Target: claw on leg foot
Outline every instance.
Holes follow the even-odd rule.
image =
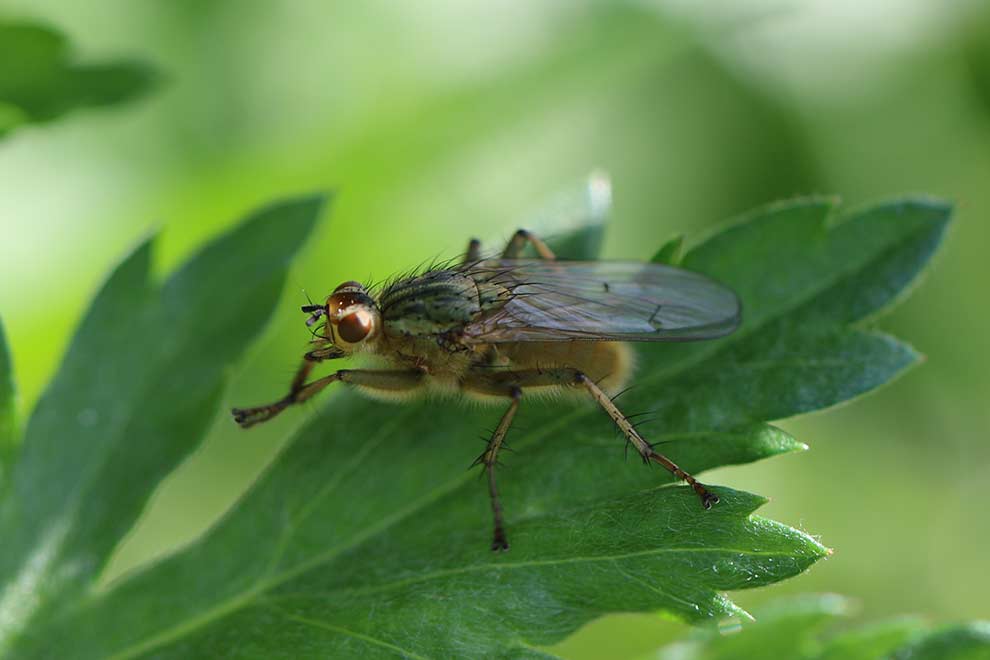
[[[504,532],[500,527],[495,532],[491,548],[492,552],[503,552],[509,550],[509,544]]]
[[[706,489],[703,494],[699,494],[700,500],[701,498],[702,505],[706,510],[710,510],[714,504],[718,504],[720,500],[718,496],[711,492]]]

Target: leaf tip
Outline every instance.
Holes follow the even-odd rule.
[[[767,440],[772,449],[774,454],[783,454],[807,451],[810,446],[798,440],[789,433],[775,426],[768,425],[769,436]]]
[[[308,238],[322,217],[333,196],[330,191],[318,191],[284,197],[270,202],[252,211],[245,220],[236,226],[226,236],[227,240],[237,236],[266,236],[275,241],[278,235],[284,257],[289,258],[297,252]]]
[[[132,243],[130,248],[109,274],[100,288],[101,292],[113,283],[119,281],[131,281],[145,283],[150,281],[155,245],[160,234],[160,227],[156,224],[145,231],[137,240]]]
[[[932,196],[924,195],[911,195],[894,198],[847,212],[847,216],[865,215],[879,213],[886,214],[895,218],[910,218],[916,222],[929,223],[943,229],[950,223],[955,211],[955,206],[953,202]]]
[[[770,424],[759,424],[747,431],[745,437],[748,445],[752,447],[754,460],[768,457],[809,450],[808,445],[799,441],[789,433],[778,427]]]
[[[657,263],[675,266],[679,264],[683,254],[684,234],[678,234],[664,243],[651,260],[652,263]]]
[[[326,209],[333,197],[332,190],[318,190],[310,192],[295,195],[273,203],[271,207],[286,209],[294,209],[301,213],[306,213],[310,214],[316,218],[320,217]]]
[[[738,490],[723,486],[717,489],[717,495],[721,498],[721,503],[712,508],[712,512],[723,506],[725,514],[731,516],[750,515],[771,501],[767,496]]]
[[[893,203],[898,213],[903,214],[912,211],[920,211],[931,215],[933,219],[943,221],[949,221],[954,212],[955,205],[952,201],[928,195],[913,195],[904,198]]]

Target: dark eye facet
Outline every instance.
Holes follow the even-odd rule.
[[[358,343],[367,337],[371,329],[371,316],[365,312],[359,311],[344,316],[339,322],[337,326],[337,331],[340,336],[345,342],[353,344]]]

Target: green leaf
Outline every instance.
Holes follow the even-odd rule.
[[[679,265],[682,255],[684,240],[684,235],[677,235],[664,244],[652,259],[652,262],[673,265]]]
[[[622,443],[606,418],[592,406],[523,400],[500,481],[512,551],[491,555],[488,501],[484,484],[467,467],[482,448],[474,440],[502,411],[469,412],[457,403],[428,401],[397,407],[341,391],[288,442],[282,454],[228,515],[195,544],[82,600],[59,582],[53,589],[64,605],[40,612],[10,648],[16,657],[44,657],[70,645],[78,657],[181,657],[231,654],[266,657],[307,652],[319,656],[547,656],[535,647],[557,642],[591,619],[609,612],[662,610],[685,621],[704,622],[743,612],[722,592],[763,586],[801,573],[829,551],[809,535],[753,514],[764,498],[715,485],[722,502],[705,513],[688,487],[672,484],[670,474],[622,459]],[[803,449],[803,445],[766,422],[842,403],[890,380],[918,358],[910,347],[861,325],[897,298],[921,271],[942,236],[950,209],[935,202],[911,200],[878,206],[829,221],[834,205],[824,200],[804,200],[759,210],[687,251],[684,263],[734,286],[743,298],[745,322],[737,334],[711,343],[641,346],[635,386],[618,400],[626,411],[652,411],[656,422],[642,426],[645,435],[688,470],[696,472]],[[144,363],[104,346],[85,353],[110,369],[128,363],[143,374]],[[93,488],[83,508],[100,508],[108,495]],[[176,414],[171,392],[158,400],[162,417]],[[171,375],[184,385],[187,366],[172,363]],[[144,486],[161,476],[146,469]],[[121,499],[133,482],[111,493]]]
[[[934,632],[897,650],[892,656],[896,660],[990,660],[990,622],[980,621],[966,624],[950,626]]]
[[[888,658],[893,652],[922,637],[928,629],[928,624],[918,617],[903,616],[860,626],[829,637],[822,645],[821,651],[815,656],[815,660],[874,660],[878,658]]]
[[[67,39],[53,29],[30,23],[0,22],[0,62],[5,63],[0,69],[0,136],[22,123],[50,121],[77,107],[115,105],[139,96],[149,90],[159,77],[150,67],[142,63],[121,61],[112,63],[79,65],[71,60]]]
[[[233,231],[213,242],[161,284],[149,280],[152,240],[145,240],[114,272],[102,288],[76,334],[61,367],[29,420],[20,453],[0,507],[0,537],[5,540],[0,562],[0,652],[34,620],[49,619],[79,607],[115,547],[130,528],[157,484],[200,442],[216,414],[228,370],[265,325],[281,291],[291,261],[311,231],[323,205],[323,196],[311,196],[283,202],[258,212]]]
[[[10,461],[16,447],[16,416],[15,404],[16,390],[13,372],[13,366],[2,322],[0,322],[0,487],[3,486]]]
[[[915,617],[900,617],[855,627],[836,635],[830,635],[827,631],[839,617],[847,616],[851,607],[847,600],[836,595],[826,594],[785,598],[774,601],[757,612],[755,621],[727,634],[716,631],[704,631],[692,638],[663,647],[650,657],[660,660],[747,660],[753,658],[792,658],[796,660],[875,660],[879,658],[950,660],[973,660],[990,658],[990,623],[976,622],[932,631],[927,623]]]
[[[748,660],[752,658],[811,658],[817,656],[820,645],[819,636],[824,628],[837,617],[845,616],[850,606],[847,600],[836,595],[828,594],[784,598],[774,601],[755,612],[755,623],[744,624],[740,629],[723,632],[715,630],[704,631],[694,639],[683,641],[661,649],[655,655],[659,659],[677,658],[681,660]]]

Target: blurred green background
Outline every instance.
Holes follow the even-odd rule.
[[[289,193],[332,188],[338,193],[327,221],[294,270],[289,289],[267,334],[233,377],[228,402],[263,401],[291,375],[307,338],[297,310],[305,287],[315,298],[345,279],[382,276],[432,257],[458,254],[471,234],[501,242],[534,205],[598,167],[611,172],[615,203],[606,256],[644,259],[675,232],[692,235],[763,202],[809,193],[835,193],[852,206],[905,193],[929,193],[957,202],[956,224],[932,271],[910,301],[880,323],[926,352],[929,362],[863,402],[783,424],[812,451],[710,474],[706,480],[771,496],[762,513],[820,536],[836,553],[803,576],[763,591],[736,594],[744,608],[786,593],[828,590],[857,598],[865,619],[912,611],[940,621],[987,617],[990,444],[990,308],[987,295],[990,206],[990,3],[907,0],[882,2],[757,0],[715,5],[687,2],[388,2],[128,1],[3,0],[0,18],[32,18],[67,33],[79,61],[133,58],[152,64],[165,79],[142,100],[107,110],[80,110],[52,124],[19,128],[0,143],[0,307],[14,354],[22,417],[27,415],[59,361],[76,322],[105,273],[138,238],[160,228],[157,264],[162,273],[255,205]],[[221,514],[272,457],[287,427],[299,424],[302,413],[244,435],[221,414],[207,443],[165,484],[111,566],[108,579],[194,537]],[[568,657],[630,657],[656,646],[671,630],[655,616],[625,614],[594,622],[556,649]]]

